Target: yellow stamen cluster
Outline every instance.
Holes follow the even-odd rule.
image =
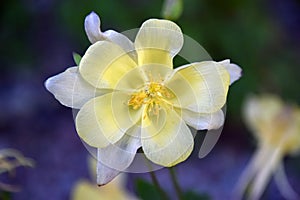
[[[143,104],[147,105],[148,112],[153,112],[154,115],[159,115],[160,105],[163,102],[167,102],[166,99],[172,98],[172,94],[170,93],[166,87],[164,87],[161,83],[153,82],[149,82],[144,89],[138,92],[132,94],[130,100],[128,101],[128,105],[131,106],[135,110],[140,108]]]

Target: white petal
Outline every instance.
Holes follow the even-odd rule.
[[[70,67],[66,71],[59,74],[55,76],[48,78],[45,83],[47,90],[51,92],[60,103],[68,107],[79,109],[88,101],[92,98],[104,94],[105,90],[101,90],[97,89],[88,83],[82,78],[78,72],[78,67]]]
[[[130,40],[124,35],[113,30],[108,30],[104,32],[103,35],[105,39],[114,43],[118,45],[124,49],[124,51],[128,53],[133,51],[134,49],[134,45],[132,41]]]
[[[115,144],[111,144],[107,147],[99,149],[98,150],[98,159],[100,163],[112,169],[114,169],[121,172],[126,170],[132,162],[134,158],[137,151],[137,149],[141,147],[140,132],[141,128],[137,126],[133,126],[132,128],[128,130],[126,134],[116,143]]]
[[[166,66],[172,67],[172,59],[181,49],[183,45],[183,35],[179,26],[178,26],[173,22],[167,20],[149,19],[143,23],[136,37],[135,42],[135,47],[137,51],[138,55],[138,61],[139,65],[150,64],[154,63],[168,65]]]
[[[177,164],[186,160],[193,150],[194,140],[189,128],[173,109],[165,110],[162,108],[159,115],[151,117],[147,116],[147,114],[143,113],[142,128],[141,136],[142,142],[142,147],[145,154],[148,159],[157,164],[168,167],[173,166]]]
[[[265,165],[263,165],[256,175],[256,176],[253,181],[253,185],[250,193],[249,196],[250,199],[256,200],[260,199],[260,198],[265,190],[270,179],[271,179],[271,175],[274,173],[282,159],[282,153],[280,148],[276,149],[274,149],[267,159],[265,161]]]
[[[110,168],[105,165],[104,165],[99,161],[97,163],[97,184],[100,186],[102,186],[108,183],[113,180],[116,176],[120,174],[121,172],[115,169]],[[98,153],[99,151],[101,149],[98,149]],[[99,158],[97,159],[99,160]],[[98,154],[99,156],[99,153]]]
[[[242,199],[242,197],[245,193],[247,188],[258,172],[262,169],[265,164],[265,163],[269,156],[272,151],[273,150],[267,147],[260,147],[258,151],[254,153],[254,155],[251,159],[249,163],[243,171],[234,189],[233,193],[234,197],[233,199]]]
[[[104,38],[100,29],[100,19],[98,15],[94,12],[92,12],[85,18],[85,22],[84,24],[86,33],[91,43],[94,43],[101,40],[104,40]]]
[[[115,178],[120,172],[124,172],[129,167],[133,160],[137,151],[137,149],[141,147],[140,131],[140,127],[135,126],[129,130],[118,142],[114,144],[110,144],[110,145],[104,148],[98,149],[97,177],[97,182],[100,186],[106,184]]]
[[[220,62],[219,63],[223,65],[229,73],[230,75],[230,84],[231,84],[239,79],[242,75],[242,69],[237,65],[233,63],[230,63],[230,60],[228,59]]]
[[[112,42],[118,45],[123,48],[125,52],[129,52],[134,50],[134,46],[132,41],[130,40],[124,35],[113,30],[108,30],[104,32],[102,32],[100,27],[101,23],[99,16],[94,12],[91,12],[85,19],[85,30],[88,37],[91,43],[95,43],[95,42],[104,40]]]
[[[188,125],[196,129],[197,130],[201,130],[208,129],[206,130],[216,129],[220,128],[224,123],[224,115],[222,110],[212,113],[199,113],[191,111],[186,109],[182,109],[182,117]]]

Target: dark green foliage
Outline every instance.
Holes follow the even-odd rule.
[[[199,194],[193,191],[189,191],[185,193],[184,194],[184,199],[182,200],[209,200],[211,199],[208,194]]]
[[[164,200],[166,199],[162,199],[159,192],[159,189],[154,185],[153,184],[141,179],[138,179],[135,184],[136,186],[136,190],[139,198],[143,200]]]
[[[0,199],[3,200],[10,200],[11,198],[11,193],[3,191],[0,190]]]

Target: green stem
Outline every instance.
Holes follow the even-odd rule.
[[[156,187],[157,188],[160,195],[162,199],[163,200],[168,200],[168,198],[166,194],[160,185],[154,172],[150,170],[150,172],[149,172],[153,183]]]
[[[179,200],[182,200],[183,198],[182,192],[177,179],[176,176],[176,175],[174,167],[170,167],[169,169],[168,167],[171,176],[172,182],[174,186],[177,196]]]

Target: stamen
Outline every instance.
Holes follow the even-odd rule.
[[[168,90],[167,88],[163,86],[160,82],[155,82],[151,81],[150,83],[146,85],[144,89],[139,92],[133,93],[131,96],[130,100],[128,101],[128,105],[133,107],[132,108],[135,110],[140,108],[143,104],[146,105],[147,113],[150,114],[157,116],[158,119],[161,108],[161,104],[165,104],[169,105],[168,99],[172,98],[173,96]],[[150,79],[154,79],[150,73],[149,74]]]

